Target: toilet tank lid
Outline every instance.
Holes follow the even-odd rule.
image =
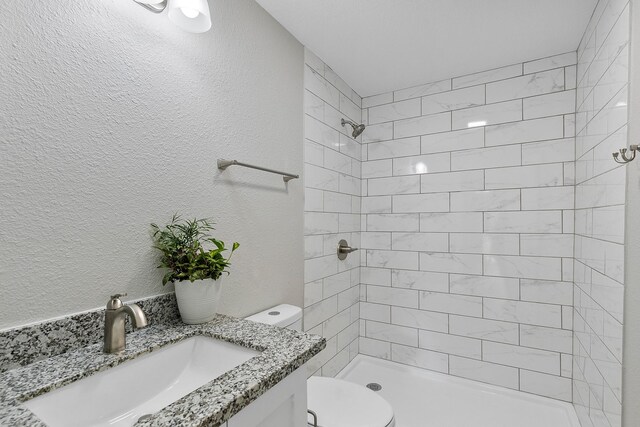
[[[281,304],[248,317],[245,319],[252,321],[267,324],[283,327],[291,325],[302,318],[302,309],[296,306],[287,304]]]

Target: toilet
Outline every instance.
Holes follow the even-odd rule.
[[[307,407],[317,415],[317,427],[395,427],[395,420],[393,410],[390,404],[377,393],[360,385],[339,379],[313,376],[307,380]],[[291,305],[283,304],[248,317],[247,320],[302,331],[302,308]],[[309,426],[313,426],[311,416],[309,416]]]

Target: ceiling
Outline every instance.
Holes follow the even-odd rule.
[[[598,0],[294,0],[255,0],[300,41],[328,64],[361,96],[367,96],[561,53],[576,50],[594,8]]]

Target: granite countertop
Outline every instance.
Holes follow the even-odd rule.
[[[179,324],[150,326],[127,335],[127,350],[121,355],[106,354],[102,352],[102,343],[91,345],[5,372],[0,375],[0,424],[14,426],[46,426],[38,418],[20,403],[47,392],[166,346],[190,337],[200,335],[219,339],[261,351],[259,355],[208,383],[146,419],[135,424],[137,426],[219,426],[326,347],[325,338],[227,316],[219,315],[212,322],[200,325]]]

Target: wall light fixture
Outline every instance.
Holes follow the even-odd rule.
[[[132,0],[153,13],[160,13],[168,9],[168,19],[177,26],[185,31],[195,33],[202,33],[208,31],[211,27],[211,22],[209,6],[207,0]]]

